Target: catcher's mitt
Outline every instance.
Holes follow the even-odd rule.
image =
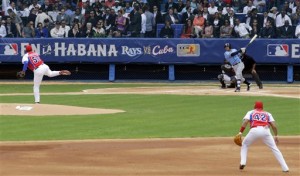
[[[16,77],[19,79],[24,79],[25,75],[25,72],[23,71],[19,71],[18,73],[17,71]]]
[[[228,64],[223,64],[222,66],[221,64],[221,69],[225,71],[231,71],[232,70],[232,66]]]
[[[242,134],[236,134],[238,135],[234,136],[234,143],[239,146],[242,146]]]

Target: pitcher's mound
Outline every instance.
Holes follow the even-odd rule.
[[[115,109],[108,109],[90,108],[82,107],[70,106],[62,105],[42,104],[15,104],[17,103],[12,104],[8,104],[0,103],[0,115],[20,115],[25,116],[23,115],[34,116],[57,115],[81,115],[102,114],[108,114],[125,112],[126,111]]]

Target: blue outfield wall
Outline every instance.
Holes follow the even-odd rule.
[[[173,39],[151,38],[106,38],[96,39],[76,38],[72,39],[68,38],[60,39],[46,38],[48,39],[25,38],[16,39],[6,38],[0,38],[0,62],[5,63],[13,63],[20,62],[21,58],[25,51],[24,46],[28,43],[32,44],[34,50],[39,53],[45,62],[81,62],[104,63],[114,64],[123,63],[121,64],[136,63],[165,64],[219,64],[223,62],[224,58],[224,44],[228,42],[232,44],[233,48],[238,49],[246,45],[251,39]],[[254,57],[259,64],[300,64],[300,39],[257,39],[247,48],[247,53]]]
[[[224,60],[224,43],[232,43],[232,47],[238,49],[247,45],[250,39],[178,39],[156,38],[94,38],[90,39],[82,38],[65,38],[61,39],[47,38],[42,39],[32,38],[20,38],[16,39],[12,38],[0,38],[0,63],[20,63],[21,59],[25,52],[25,47],[29,42],[33,47],[34,51],[40,54],[42,59],[47,63],[86,63],[109,64],[109,74],[108,81],[115,81],[115,68],[116,64],[162,64],[169,65],[169,80],[175,80],[175,70],[174,65],[187,64],[202,64],[211,65],[222,64]],[[287,82],[293,82],[293,66],[300,64],[300,39],[257,39],[247,48],[247,53],[255,58],[256,62],[261,65],[278,64],[287,66]]]

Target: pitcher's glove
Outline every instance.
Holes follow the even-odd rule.
[[[239,146],[242,146],[242,134],[240,133],[234,136],[234,143]]]
[[[23,71],[19,71],[19,73],[18,71],[16,75],[17,79],[24,79],[25,75],[25,72]]]

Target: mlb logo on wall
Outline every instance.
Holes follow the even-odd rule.
[[[267,55],[269,56],[284,57],[289,56],[289,46],[286,44],[269,44],[267,50]]]
[[[0,46],[0,55],[17,55],[18,53],[18,45],[15,43],[1,43]]]
[[[193,56],[195,57],[200,56],[200,45],[198,44],[178,44],[177,47],[177,56],[180,57],[189,57]]]

